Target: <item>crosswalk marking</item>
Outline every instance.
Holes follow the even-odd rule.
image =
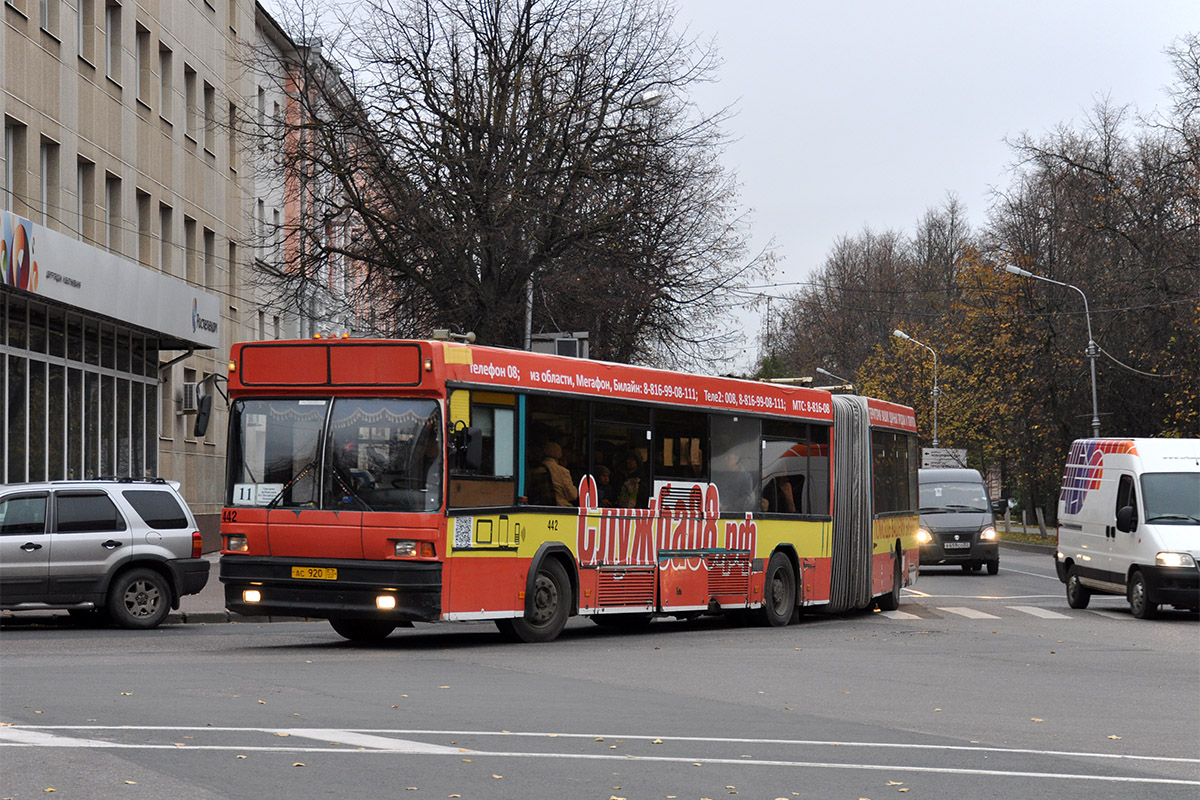
[[[308,729],[292,728],[281,731],[288,735],[367,748],[374,750],[414,754],[455,754],[468,751],[461,748],[444,746],[408,740],[361,733],[339,729]]]
[[[1008,608],[1045,619],[1070,619],[1069,615],[1033,606],[1008,606]]]
[[[1000,617],[970,608],[966,607],[939,607],[939,610],[973,619],[999,619]]]
[[[918,615],[903,611],[881,611],[879,615],[892,619],[904,620],[921,619]]]

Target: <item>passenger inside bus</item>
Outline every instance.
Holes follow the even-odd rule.
[[[574,506],[578,500],[578,492],[570,473],[562,464],[563,452],[561,447],[558,443],[551,441],[543,445],[541,462],[530,470],[527,479],[527,494],[530,503],[535,505]]]
[[[622,459],[617,480],[617,495],[616,506],[623,508],[645,508],[649,506],[650,483],[644,472],[643,461],[636,451],[628,451]]]

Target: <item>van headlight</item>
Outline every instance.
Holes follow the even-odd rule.
[[[919,544],[925,544],[930,543],[933,539],[932,535],[929,530],[922,528],[918,528],[917,535],[917,540]]]
[[[995,541],[997,537],[996,531],[993,526],[988,526],[980,531],[980,541]]]
[[[1160,552],[1156,554],[1156,565],[1164,567],[1196,568],[1196,563],[1192,555],[1187,553],[1169,552]]]

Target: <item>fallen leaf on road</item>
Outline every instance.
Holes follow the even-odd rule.
[[[267,704],[266,701],[260,700],[258,700],[257,703],[259,704],[263,704],[263,705]]]
[[[886,784],[888,786],[902,786],[904,782],[899,782],[891,780],[888,780]]]
[[[494,774],[492,775],[493,779],[501,779],[504,777],[503,776],[498,774]]]
[[[124,783],[128,785],[136,785],[136,781],[129,780],[125,780]]]
[[[663,740],[661,738],[657,738],[652,741],[652,744],[662,744]]]
[[[1107,738],[1111,740],[1119,740],[1123,737],[1116,735],[1109,735]]]
[[[246,755],[240,754],[236,756],[236,759],[246,759],[247,757]]]
[[[275,735],[279,737],[289,737],[290,735],[289,733],[283,732],[275,732],[274,736]]]
[[[294,767],[304,767],[308,766],[305,763],[301,762],[296,762],[291,765]]]
[[[1044,719],[1040,718],[1030,718],[1032,722],[1039,723],[1044,722]]]

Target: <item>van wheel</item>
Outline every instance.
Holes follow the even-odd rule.
[[[997,559],[987,562],[987,571],[989,575],[994,575],[998,574],[999,568],[998,557]]]
[[[1136,571],[1131,578],[1128,591],[1128,598],[1133,616],[1139,619],[1152,619],[1157,616],[1158,604],[1150,602],[1147,585],[1144,576],[1140,571]]]
[[[112,621],[121,627],[132,629],[148,629],[156,627],[166,618],[171,606],[171,589],[165,577],[150,568],[135,568],[120,574],[111,584],[106,603],[108,614]]]
[[[1071,566],[1066,581],[1066,593],[1068,605],[1072,608],[1077,609],[1086,609],[1091,599],[1091,591],[1082,585],[1079,580],[1078,572],[1075,566]]]

